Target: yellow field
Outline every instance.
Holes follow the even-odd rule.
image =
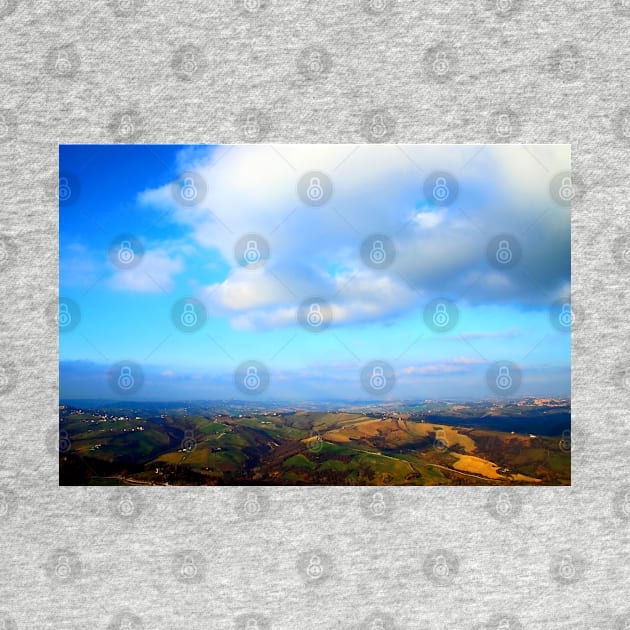
[[[541,481],[540,479],[535,478],[522,474],[518,473],[512,475],[512,479],[516,481],[521,481],[526,482],[537,483]]]
[[[373,437],[380,434],[393,444],[402,444],[411,442],[414,438],[430,437],[436,433],[436,426],[440,432],[439,437],[444,440],[449,448],[459,444],[468,453],[473,453],[476,449],[475,443],[471,438],[452,427],[444,425],[435,425],[431,423],[418,423],[395,419],[376,420],[367,418],[360,421],[355,421],[339,429],[335,429],[324,433],[322,437],[330,442],[343,443]]]
[[[469,455],[461,455],[457,454],[458,461],[453,464],[453,469],[480,475],[490,479],[504,479],[505,477],[497,473],[499,466],[487,460],[477,457]]]

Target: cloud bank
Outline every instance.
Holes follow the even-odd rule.
[[[255,146],[186,150],[179,157],[181,173],[191,171],[201,178],[207,191],[202,202],[193,206],[176,202],[172,183],[142,192],[138,198],[146,212],[168,213],[171,221],[189,234],[199,251],[212,251],[223,259],[229,272],[219,281],[198,288],[210,314],[227,317],[236,330],[266,330],[294,325],[299,304],[308,297],[320,297],[330,302],[335,322],[341,325],[392,318],[435,297],[447,297],[464,305],[495,304],[523,308],[546,308],[552,300],[568,294],[570,282],[570,210],[555,204],[549,193],[549,182],[556,173],[570,169],[569,147],[531,147],[507,146],[475,147],[304,145]],[[334,189],[330,200],[321,207],[306,206],[299,197],[297,185],[302,174],[319,170],[329,175]],[[363,240],[375,234],[386,234],[396,246],[395,262],[386,269],[372,269],[363,262],[360,251]],[[521,263],[509,271],[498,270],[488,262],[487,244],[500,233],[516,238],[522,251]],[[450,172],[459,185],[459,197],[449,207],[437,207],[426,197],[425,180],[435,170]],[[233,253],[236,243],[246,234],[261,235],[269,245],[270,255],[265,265],[254,270],[242,267]],[[181,271],[176,258],[152,261],[166,275]],[[147,290],[144,281],[128,276],[125,281]]]

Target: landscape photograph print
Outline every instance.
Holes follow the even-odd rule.
[[[570,145],[59,145],[59,301],[52,306],[59,330],[59,485],[405,486],[410,485],[571,485],[571,203],[573,194]]]

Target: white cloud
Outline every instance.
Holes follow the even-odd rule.
[[[441,294],[456,299],[462,296],[472,303],[543,303],[568,284],[569,220],[566,209],[554,208],[545,213],[550,203],[548,185],[553,173],[570,168],[569,147],[529,147],[529,151],[517,146],[475,147],[378,146],[318,145],[255,145],[218,149],[209,157],[199,150],[182,151],[179,161],[182,170],[195,170],[206,180],[207,194],[202,204],[193,208],[175,205],[170,185],[143,192],[138,199],[148,207],[170,208],[172,220],[187,229],[196,245],[218,251],[233,271],[224,281],[201,290],[210,311],[227,314],[235,328],[252,329],[286,326],[295,322],[296,304],[306,297],[321,297],[331,302],[338,323],[383,318],[421,301]],[[486,242],[499,231],[517,234],[521,241],[529,280],[499,273],[489,267],[485,257]],[[450,208],[428,208],[423,191],[424,178],[435,169],[450,171],[459,178],[460,199]],[[368,270],[358,256],[361,240],[372,233],[390,234],[397,246],[396,262],[388,271]],[[264,268],[254,272],[239,268],[233,254],[235,242],[246,233],[258,233],[269,241],[272,256]],[[309,170],[322,170],[331,176],[335,191],[329,203],[319,209],[303,205],[297,195],[297,180]],[[118,285],[150,290],[140,266],[134,275],[116,279]],[[181,267],[165,265],[164,284]]]
[[[124,270],[118,270],[108,280],[109,286],[117,290],[135,292],[145,292],[153,293],[162,291],[169,293],[174,287],[173,276],[183,270],[183,263],[180,257],[173,257],[164,250],[157,249],[145,252],[140,264],[136,267]]]

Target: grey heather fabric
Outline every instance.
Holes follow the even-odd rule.
[[[629,118],[628,92],[630,4],[621,0],[596,3],[583,1],[394,2],[390,0],[306,2],[251,0],[181,3],[174,0],[67,2],[0,1],[1,55],[0,149],[2,326],[0,505],[0,619],[7,628],[481,628],[628,628],[630,486],[627,481],[629,380],[627,376]],[[494,490],[482,487],[403,488],[384,489],[385,513],[369,510],[370,490],[363,488],[259,489],[255,498],[236,488],[133,488],[131,509],[120,508],[126,497],[111,489],[57,487],[57,208],[56,195],[57,143],[107,143],[115,141],[123,114],[133,119],[133,142],[159,143],[318,142],[482,143],[508,140],[521,143],[572,143],[575,195],[572,221],[575,330],[573,345],[573,487],[509,489],[509,510],[497,510]],[[374,138],[371,124],[380,113],[387,134]],[[318,557],[323,579],[312,579],[313,555]],[[186,566],[193,566],[193,579],[182,578]]]

